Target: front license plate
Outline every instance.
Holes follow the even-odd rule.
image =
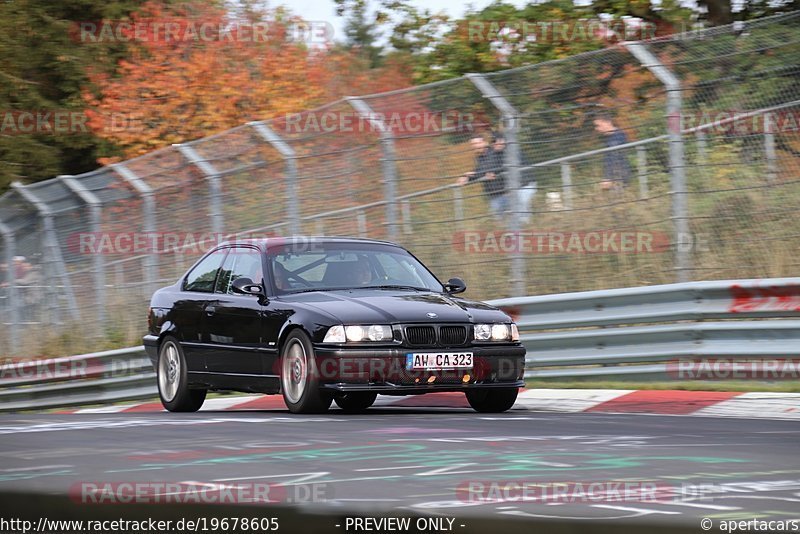
[[[447,352],[445,353],[408,353],[406,356],[406,368],[409,370],[441,370],[448,369],[473,368],[473,354],[470,352]]]

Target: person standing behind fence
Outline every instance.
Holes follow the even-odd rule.
[[[631,180],[631,168],[626,156],[624,150],[615,150],[604,153],[604,176],[600,187],[605,190],[621,191],[624,187],[628,186]],[[628,140],[625,132],[617,127],[609,116],[601,115],[594,119],[595,130],[602,134],[605,145],[609,148],[627,144]]]
[[[500,220],[503,214],[508,208],[508,199],[506,193],[505,178],[503,172],[503,158],[505,142],[497,143],[497,138],[493,139],[493,144],[501,148],[499,152],[494,147],[490,147],[482,136],[476,136],[469,141],[476,156],[474,171],[466,173],[457,180],[457,185],[463,185],[483,178],[483,188],[489,204],[490,212],[496,220]]]

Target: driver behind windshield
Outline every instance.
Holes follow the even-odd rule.
[[[284,266],[279,263],[275,262],[273,265],[273,269],[274,279],[276,287],[280,290],[286,290],[291,289],[291,285],[289,281],[289,272]]]
[[[353,285],[358,286],[367,286],[372,280],[372,273],[368,261],[365,259],[360,259],[354,264],[352,274]]]

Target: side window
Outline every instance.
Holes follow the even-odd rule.
[[[227,248],[212,253],[205,258],[189,272],[185,280],[183,290],[197,292],[213,292],[218,270],[227,252]]]
[[[218,278],[215,293],[222,293],[233,294],[231,286],[232,282],[239,278],[244,277],[251,279],[255,283],[262,284],[263,277],[261,255],[258,250],[247,247],[235,247],[232,248],[223,265]]]

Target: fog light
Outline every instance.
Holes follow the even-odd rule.
[[[469,382],[471,378],[469,374],[465,374],[462,379],[463,382],[465,383]]]

